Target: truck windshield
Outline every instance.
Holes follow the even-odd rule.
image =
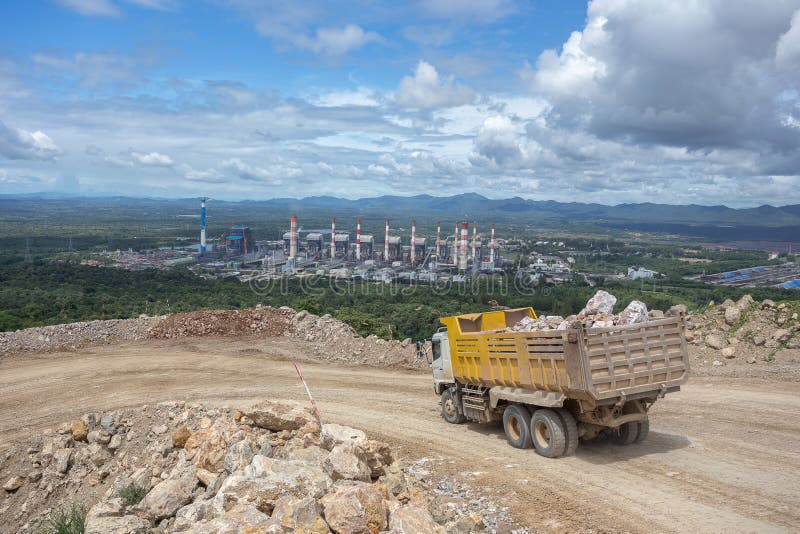
[[[441,347],[440,340],[436,339],[432,339],[432,356],[433,362],[441,357]]]

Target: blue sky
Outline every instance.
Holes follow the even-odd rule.
[[[453,194],[471,190],[488,196],[604,202],[653,202],[746,205],[800,203],[800,1],[763,2],[737,1],[598,0],[590,3],[499,0],[431,0],[424,2],[273,2],[249,0],[55,0],[0,4],[0,193],[51,192],[164,196],[211,196],[234,199],[329,194],[353,198],[383,194]]]

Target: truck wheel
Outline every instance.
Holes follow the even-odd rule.
[[[644,419],[638,423],[638,432],[634,442],[638,442],[636,443],[643,441],[648,436],[649,432],[649,419]]]
[[[530,427],[530,412],[525,406],[513,404],[507,406],[503,415],[503,424],[506,437],[509,444],[516,448],[527,449],[532,446]]]
[[[635,422],[630,422],[620,425],[616,432],[612,432],[612,441],[619,445],[630,445],[635,441],[639,433],[639,422],[633,421]]]
[[[538,454],[550,458],[556,458],[563,455],[566,450],[566,435],[564,424],[558,414],[554,410],[541,408],[534,411],[531,424],[533,444]]]
[[[452,424],[460,424],[467,420],[459,408],[456,397],[453,393],[452,389],[445,389],[441,395],[441,407],[442,405],[441,413],[443,418],[448,422]]]
[[[565,432],[566,444],[564,455],[566,456],[573,455],[578,447],[579,437],[577,423],[576,419],[570,411],[564,408],[559,408],[554,410],[560,418],[563,424]]]

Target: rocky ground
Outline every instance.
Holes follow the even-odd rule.
[[[57,512],[75,505],[86,510],[85,529],[86,534],[163,532],[366,533],[390,532],[399,534],[480,532],[486,529],[512,531],[501,508],[447,482],[433,480],[421,461],[406,465],[386,443],[369,439],[361,430],[335,424],[318,425],[309,412],[292,401],[275,401],[234,409],[213,409],[182,402],[166,402],[131,410],[92,413],[24,441],[7,451],[0,462],[0,476],[5,497],[0,504],[0,532],[39,532]]]

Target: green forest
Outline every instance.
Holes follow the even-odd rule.
[[[36,262],[0,265],[0,330],[5,331],[37,326],[87,320],[137,317],[141,314],[160,315],[165,313],[206,309],[237,309],[253,307],[258,304],[277,306],[285,305],[319,314],[328,313],[350,324],[362,335],[375,334],[384,338],[427,338],[439,327],[438,318],[447,315],[488,310],[492,300],[509,307],[532,306],[541,315],[567,315],[579,311],[596,289],[583,284],[532,288],[521,288],[501,277],[482,277],[469,282],[442,286],[387,284],[334,280],[324,277],[308,279],[286,278],[261,286],[250,285],[231,278],[210,280],[197,277],[187,269],[129,271],[57,263]],[[616,282],[603,284],[603,288],[616,295],[620,309],[633,299],[643,300],[651,309],[665,309],[675,303],[684,303],[694,309],[702,308],[711,300],[719,301],[751,293],[756,299],[771,298],[778,301],[796,298],[796,293],[770,288],[732,289],[685,281],[672,280],[655,283]]]

